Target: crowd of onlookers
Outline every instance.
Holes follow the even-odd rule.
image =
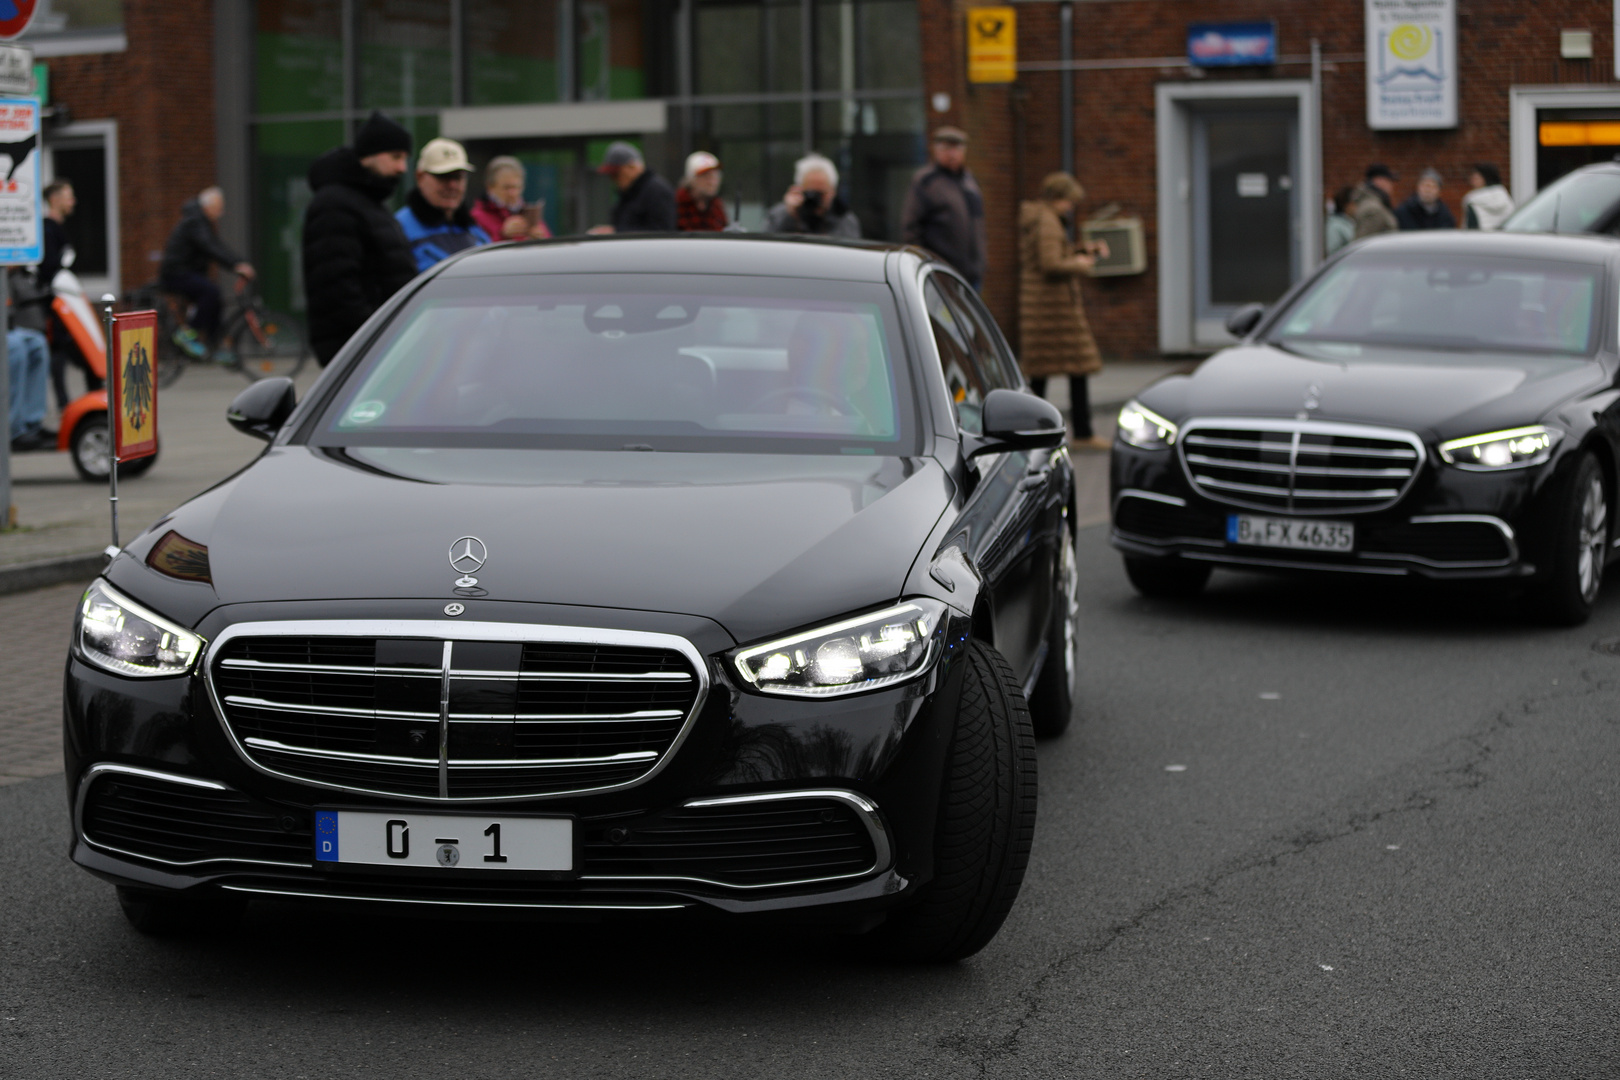
[[[1399,177],[1386,164],[1376,163],[1368,166],[1361,184],[1340,188],[1332,197],[1324,232],[1324,246],[1328,255],[1357,239],[1386,232],[1456,228],[1460,225],[1442,197],[1443,177],[1436,168],[1423,169],[1410,196],[1398,204],[1394,203]],[[1497,230],[1516,208],[1495,164],[1480,163],[1471,165],[1468,180],[1470,190],[1462,197],[1463,229]]]

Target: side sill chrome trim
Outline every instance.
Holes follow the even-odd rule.
[[[1140,489],[1127,488],[1121,490],[1114,499],[1113,506],[1116,510],[1120,502],[1127,498],[1138,498],[1183,508],[1187,506],[1186,500],[1179,497],[1161,494]]]
[[[840,789],[814,789],[806,790],[694,799],[681,803],[683,808],[691,809],[812,799],[840,801],[852,808],[865,826],[874,846],[874,863],[871,868],[853,873],[813,878],[757,884],[737,884],[696,877],[645,875],[581,875],[581,880],[598,881],[685,881],[736,890],[751,891],[821,884],[871,876],[889,868],[892,850],[887,831],[875,804],[856,793]]]
[[[408,803],[438,805],[536,802],[634,788],[659,775],[679,752],[705,707],[711,683],[708,661],[686,638],[671,634],[571,626],[438,619],[308,620],[238,622],[223,629],[205,648],[198,665],[216,717],[232,748],[247,765],[262,774],[309,787],[400,800]],[[318,781],[273,769],[254,761],[229,724],[213,676],[213,659],[227,642],[243,636],[289,637],[302,635],[352,637],[358,636],[424,638],[446,641],[474,640],[596,644],[667,648],[680,653],[690,663],[698,688],[685,720],[673,740],[646,772],[630,781],[535,794],[452,796],[441,786],[441,794],[428,796]],[[441,738],[447,738],[447,717],[441,716]],[[448,672],[448,662],[437,674],[443,678]]]
[[[586,765],[617,764],[634,761],[645,761],[657,758],[657,751],[638,751],[601,757],[545,759],[446,759],[442,762],[434,759],[377,755],[291,746],[271,740],[249,737],[242,741],[253,747],[293,755],[341,761],[434,768],[446,763],[449,767],[566,767]]]
[[[219,886],[224,890],[255,895],[380,903],[427,905],[454,907],[613,911],[650,911],[683,910],[692,905],[681,903],[655,904],[558,903],[548,902],[457,900],[447,900],[336,894],[312,891],[229,884]]]
[[[217,858],[183,861],[176,861],[124,849],[94,840],[85,833],[82,823],[84,806],[91,786],[100,777],[107,774],[136,776],[179,785],[224,792],[236,790],[222,783],[150,769],[113,763],[99,763],[86,770],[77,788],[73,810],[73,828],[78,837],[89,846],[101,851],[142,861],[183,868],[220,863],[299,869],[309,869],[314,861],[299,863],[233,858]]]

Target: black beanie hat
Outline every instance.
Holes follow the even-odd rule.
[[[379,111],[374,111],[356,134],[353,145],[354,152],[360,159],[374,154],[392,151],[410,152],[412,148],[412,137],[408,130]]]

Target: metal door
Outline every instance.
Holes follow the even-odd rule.
[[[1300,276],[1297,116],[1294,111],[1267,107],[1243,109],[1228,106],[1197,113],[1193,118],[1195,312],[1198,320],[1221,320],[1236,307],[1249,302],[1272,303]]]

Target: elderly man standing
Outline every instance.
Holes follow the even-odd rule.
[[[680,232],[720,232],[727,228],[729,221],[724,202],[719,197],[722,175],[720,162],[714,155],[705,151],[697,151],[687,157],[685,168],[685,176],[676,191],[677,221]]]
[[[965,166],[967,135],[961,129],[945,125],[934,132],[931,147],[932,163],[915,174],[902,209],[902,240],[929,250],[956,268],[976,290],[982,286],[986,248],[983,194],[976,180]]]
[[[407,196],[407,205],[396,214],[413,254],[418,272],[424,271],[458,251],[492,242],[491,237],[474,221],[469,208],[463,205],[467,194],[467,181],[472,169],[463,146],[455,140],[436,138],[425,145],[419,155],[415,177],[416,185]]]
[[[219,236],[217,227],[225,212],[225,196],[219,187],[209,187],[182,207],[180,220],[168,238],[160,266],[160,282],[165,291],[184,296],[192,306],[190,324],[174,333],[175,343],[196,359],[204,356],[217,335],[221,317],[221,296],[219,288],[210,278],[209,271],[216,264],[248,279],[254,278],[254,268],[234,252]]]
[[[858,218],[838,192],[838,172],[832,161],[821,155],[812,153],[795,162],[795,180],[784,195],[783,200],[771,208],[767,216],[766,231],[774,233],[802,233],[858,239],[861,235]]]
[[[592,227],[589,232],[596,235],[616,233],[677,231],[677,213],[675,193],[668,183],[647,167],[640,151],[630,143],[617,141],[610,145],[597,171],[611,180],[620,195],[612,211],[612,225]]]
[[[1385,164],[1375,163],[1366,167],[1363,184],[1353,193],[1355,209],[1355,239],[1396,231],[1399,226],[1391,201],[1395,188],[1396,174]]]

